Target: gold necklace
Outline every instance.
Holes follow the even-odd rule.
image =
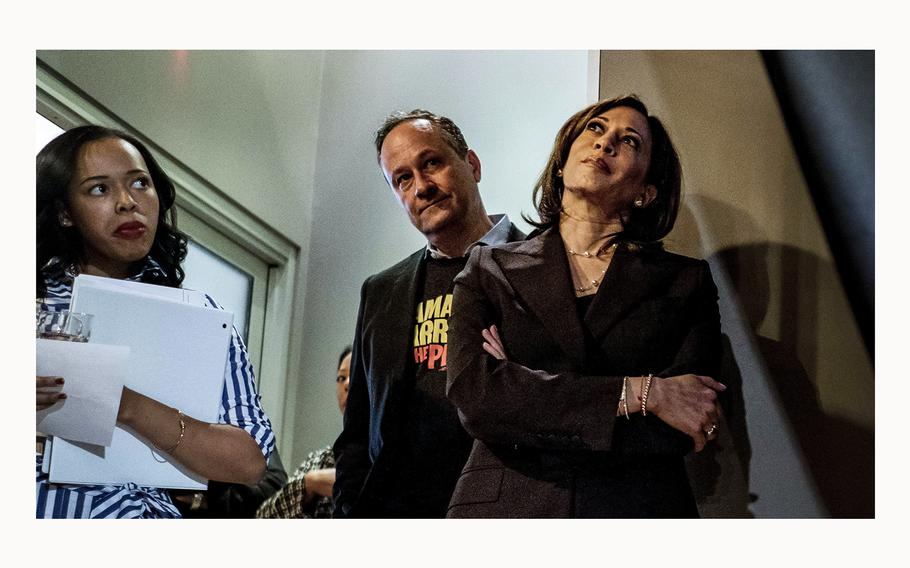
[[[601,247],[597,252],[592,255],[590,252],[586,251],[579,253],[567,248],[569,254],[575,256],[579,256],[587,258],[598,257],[605,252],[610,252],[612,257],[612,253],[614,253],[619,243],[614,242],[608,246]],[[592,279],[590,285],[574,288],[577,295],[595,289],[601,284],[604,277],[609,266],[609,263],[600,273],[596,278]]]
[[[607,268],[604,268],[598,277],[592,280],[590,286],[576,287],[575,290],[576,294],[580,294],[587,291],[597,288],[605,275]]]
[[[615,242],[609,245],[605,244],[601,247],[593,254],[586,250],[580,253],[573,250],[574,249],[567,248],[568,253],[573,256],[580,256],[585,258],[598,257],[602,254],[608,251],[614,251],[618,243]]]

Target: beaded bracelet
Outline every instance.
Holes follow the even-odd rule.
[[[642,389],[641,402],[641,414],[646,417],[647,411],[646,406],[652,379],[654,375],[649,373],[647,377],[644,385]]]

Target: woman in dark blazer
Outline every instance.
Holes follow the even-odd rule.
[[[678,156],[660,120],[649,115],[644,104],[633,96],[599,102],[574,114],[559,131],[549,162],[534,191],[539,227],[527,241],[474,249],[465,270],[456,279],[448,358],[448,392],[475,444],[450,502],[449,517],[698,517],[684,466],[683,456],[715,438],[718,416],[716,393],[726,387],[710,378],[717,375],[720,359],[720,327],[716,288],[706,262],[663,251],[661,240],[673,227],[679,204],[681,173]]]

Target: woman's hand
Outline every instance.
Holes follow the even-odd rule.
[[[483,348],[485,351],[497,359],[502,360],[507,360],[503,343],[498,333],[498,329],[494,324],[481,332],[484,339]]]
[[[63,377],[49,376],[36,376],[36,411],[40,411],[49,408],[59,401],[65,399],[67,395],[61,391],[64,381]]]
[[[709,377],[690,374],[665,378],[653,378],[647,402],[647,411],[652,412],[669,425],[693,438],[696,452],[701,451],[708,440],[713,440],[717,435],[716,430],[719,419],[719,409],[717,401],[717,392],[723,392],[727,387]]]

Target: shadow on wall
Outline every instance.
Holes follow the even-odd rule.
[[[800,271],[814,276],[823,271],[835,271],[834,266],[815,255],[788,245],[769,243],[758,243],[722,249],[715,255],[725,268],[736,291],[738,301],[749,320],[757,348],[766,366],[769,376],[796,437],[824,503],[832,517],[866,518],[874,516],[874,431],[840,417],[826,414],[819,401],[816,377],[809,373],[799,358],[795,333],[785,334],[778,340],[760,335],[758,331],[767,311],[770,288],[767,264],[771,261],[779,263],[782,271],[781,285],[786,286]],[[798,311],[785,304],[782,308],[781,329],[793,329],[817,322],[797,319]],[[740,375],[734,359],[728,372]],[[787,298],[795,298],[796,294],[786,295],[787,290],[782,290]]]
[[[707,250],[720,248],[709,259],[713,266],[723,267],[735,297],[728,300],[736,302],[747,323],[755,346],[767,372],[767,377],[748,377],[753,370],[741,368],[726,336],[722,381],[729,386],[722,403],[731,439],[728,443],[742,467],[747,488],[752,450],[746,426],[746,408],[750,403],[742,397],[743,381],[765,381],[775,392],[824,505],[833,518],[874,518],[874,430],[844,418],[826,413],[820,404],[814,358],[819,351],[819,311],[826,308],[819,304],[818,283],[838,278],[833,264],[813,253],[785,244],[766,242],[748,214],[720,201],[702,196],[692,196],[680,213],[680,231],[674,232],[673,240],[684,244],[685,253],[697,255],[693,248],[711,235],[739,235],[754,243],[724,247],[708,246]],[[703,463],[700,468],[702,479],[692,478],[695,493],[711,491],[711,484],[724,483],[716,470],[718,462],[724,467],[733,458],[721,443],[712,458],[705,456],[702,461],[715,461],[714,471]],[[781,299],[779,319],[780,339],[762,336],[761,327],[768,313],[772,292]],[[762,408],[750,407],[752,421],[763,420]],[[771,267],[778,267],[773,280]],[[767,477],[775,472],[762,472]],[[734,493],[733,502],[740,497]]]
[[[689,454],[686,459],[686,466],[691,486],[697,502],[700,515],[704,518],[745,518],[754,517],[748,506],[757,497],[748,492],[751,449],[746,423],[746,414],[742,389],[742,378],[736,366],[729,338],[722,335],[723,355],[720,379],[728,388],[720,397],[722,415],[718,424],[717,438],[698,453]]]

